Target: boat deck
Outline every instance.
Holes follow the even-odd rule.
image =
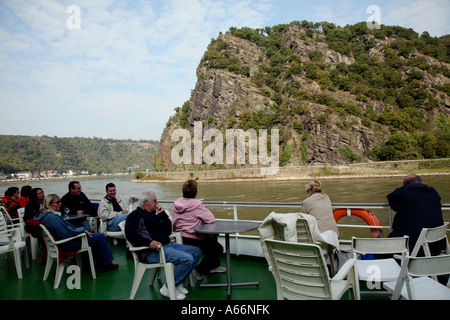
[[[119,263],[119,268],[113,271],[105,272],[96,269],[97,278],[93,280],[90,272],[89,265],[83,266],[80,289],[69,289],[67,282],[72,274],[67,274],[67,266],[63,274],[59,288],[53,289],[55,273],[55,263],[53,266],[47,281],[42,281],[45,265],[39,265],[40,252],[35,260],[29,259],[30,265],[28,270],[23,263],[23,278],[18,280],[15,268],[13,255],[9,252],[7,260],[4,255],[0,256],[0,300],[66,300],[129,300],[134,273],[134,262],[126,257],[126,249],[124,240],[118,240],[117,244],[110,243],[110,248],[115,258],[114,263]],[[276,285],[272,274],[268,269],[268,265],[265,258],[231,254],[232,282],[238,282],[259,281],[259,286],[232,287],[230,301],[276,301]],[[210,288],[200,288],[200,284],[213,283],[226,283],[226,273],[210,275],[199,281],[195,280],[194,287],[186,286],[189,291],[185,301],[227,301],[226,287]],[[134,300],[149,301],[169,300],[159,293],[159,289],[164,282],[164,278],[155,280],[153,287],[148,285],[150,272],[148,270],[144,275]],[[222,258],[222,266],[226,266],[225,253]],[[375,299],[387,300],[387,297],[376,297]],[[341,300],[347,300],[348,297],[346,293]],[[368,297],[361,296],[362,301]]]
[[[97,269],[97,279],[92,279],[88,264],[81,273],[81,289],[69,289],[66,283],[70,275],[65,271],[58,289],[53,289],[55,270],[55,263],[46,282],[42,281],[45,265],[39,265],[40,252],[36,260],[29,259],[31,268],[27,269],[23,262],[23,279],[18,279],[15,269],[13,256],[11,252],[6,260],[4,255],[0,256],[0,300],[129,300],[134,273],[134,262],[126,257],[126,250],[124,241],[119,240],[115,246],[111,241],[110,248],[115,258],[114,263],[119,263],[119,269],[108,272],[102,272]],[[260,281],[260,286],[236,287],[232,288],[231,295],[231,300],[276,300],[275,282],[265,259],[240,255],[238,256],[233,255],[231,263],[232,277],[233,282]],[[226,287],[216,288],[200,288],[200,283],[226,283],[226,273],[211,275],[200,281],[195,281],[195,287],[187,287],[190,293],[186,296],[186,300],[226,300]],[[157,279],[152,287],[148,285],[150,272],[147,270],[135,297],[135,300],[168,300],[159,293],[159,289],[163,281]],[[224,254],[222,265],[226,266]]]
[[[97,269],[97,279],[92,279],[89,266],[84,267],[81,273],[81,289],[70,289],[67,285],[67,280],[71,274],[64,273],[58,289],[53,289],[55,273],[54,265],[46,282],[42,280],[45,266],[39,264],[40,252],[36,260],[30,260],[30,269],[25,268],[22,258],[23,272],[23,279],[18,279],[15,268],[13,254],[9,252],[7,260],[4,255],[0,255],[0,300],[41,300],[129,300],[134,273],[134,262],[126,258],[126,248],[124,240],[118,240],[117,244],[110,243],[111,250],[115,258],[114,263],[119,263],[119,270],[103,273]],[[247,244],[237,246],[232,244],[232,253],[239,251],[240,255],[232,254],[231,264],[232,282],[250,282],[257,281],[261,284],[257,286],[233,287],[231,291],[231,300],[237,301],[252,300],[276,301],[276,288],[273,276],[264,257],[260,254],[256,254],[255,246]],[[226,283],[226,273],[211,275],[200,281],[196,282],[194,287],[187,287],[190,292],[186,297],[186,301],[214,301],[227,300],[227,287],[209,288],[200,288],[200,283]],[[158,279],[153,286],[148,286],[150,272],[146,272],[134,300],[149,301],[159,301],[168,300],[159,293],[160,286],[165,283]],[[228,206],[234,206],[234,218],[238,220],[237,206],[260,206],[279,205],[281,204],[253,203],[229,203],[223,202],[211,203],[207,205]],[[386,204],[367,204],[361,207],[385,208]],[[364,231],[371,226],[363,225],[347,225],[352,228],[357,227]],[[374,296],[361,295],[361,299],[374,300]],[[447,215],[450,208],[450,204],[444,204],[443,208]],[[387,300],[388,296],[375,296],[375,299]],[[361,291],[365,291],[365,283],[360,282]],[[288,208],[299,204],[283,203]],[[346,204],[338,204],[338,207],[352,207]],[[222,266],[226,265],[224,253],[222,259]],[[171,204],[172,201],[159,201]],[[345,295],[342,300],[346,300],[349,296]],[[348,227],[345,225],[338,225],[342,227]],[[248,248],[250,253],[245,253]],[[344,243],[341,250],[345,247]]]

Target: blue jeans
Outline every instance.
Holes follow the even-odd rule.
[[[110,231],[120,231],[120,229],[119,224],[123,221],[125,221],[129,214],[128,212],[127,214],[123,214],[119,216],[114,218],[107,221],[107,230]]]
[[[166,262],[174,263],[175,267],[174,273],[175,283],[176,287],[180,284],[184,283],[187,278],[195,268],[201,256],[202,252],[198,247],[174,243],[171,243],[163,246],[166,260]],[[159,263],[159,252],[153,250],[147,257],[147,263]]]
[[[86,219],[84,219],[81,224],[82,227],[87,231],[91,232],[89,221]]]

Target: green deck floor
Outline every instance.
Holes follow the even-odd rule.
[[[7,254],[9,259],[5,259],[6,255],[0,255],[0,301],[11,300],[106,300],[129,300],[134,273],[134,264],[132,260],[126,258],[126,248],[123,240],[119,240],[117,244],[109,244],[115,258],[114,263],[119,263],[119,269],[104,273],[97,269],[97,278],[93,280],[88,265],[84,266],[81,275],[81,289],[68,289],[67,282],[70,274],[64,273],[58,290],[53,288],[56,267],[54,263],[47,282],[42,280],[45,266],[39,265],[40,251],[36,260],[30,260],[30,269],[25,268],[23,261],[23,278],[18,280],[16,272],[12,253]],[[233,287],[231,291],[231,301],[261,301],[276,300],[276,288],[274,279],[264,258],[259,258],[232,255],[231,263],[232,277],[232,282],[250,282],[257,281],[261,284],[257,286]],[[226,283],[226,273],[211,275],[200,281],[195,281],[194,287],[186,286],[190,292],[186,297],[186,301],[226,301],[226,287],[214,288],[200,288],[200,284],[211,283]],[[160,286],[164,283],[164,279],[155,281],[152,287],[148,285],[150,272],[146,271],[134,300],[141,301],[149,301],[168,300],[159,293]],[[374,297],[360,296],[364,300],[387,300],[386,297]],[[222,258],[222,266],[226,266],[225,253]],[[366,290],[365,286],[361,282],[361,291]],[[348,294],[344,294],[343,300],[348,299]]]

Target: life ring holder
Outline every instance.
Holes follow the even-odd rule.
[[[334,218],[336,222],[345,216],[349,217],[354,216],[358,217],[364,220],[368,225],[375,226],[381,226],[379,221],[375,214],[370,211],[366,209],[358,208],[337,208],[333,210]],[[370,228],[371,232],[371,238],[382,238],[383,236],[382,229],[374,228]]]

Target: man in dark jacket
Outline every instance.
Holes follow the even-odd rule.
[[[131,212],[126,220],[125,229],[126,238],[135,247],[144,246],[150,248],[140,253],[140,260],[150,264],[155,263],[159,263],[159,248],[163,246],[165,255],[166,262],[172,262],[175,266],[174,274],[176,290],[176,298],[182,300],[188,292],[182,285],[197,265],[202,253],[198,247],[174,243],[171,243],[169,236],[172,232],[172,223],[164,209],[158,203],[155,195],[152,191],[147,191],[142,194],[139,200],[140,205],[135,211]],[[162,295],[169,297],[167,283],[159,290]]]
[[[443,220],[441,199],[438,193],[435,189],[424,184],[419,176],[415,175],[408,175],[404,180],[403,187],[398,188],[393,192],[386,196],[392,209],[397,211],[393,221],[392,231],[388,237],[401,237],[405,235],[409,236],[409,246],[410,252],[412,252],[420,234],[422,228],[432,228],[441,226],[444,224]],[[430,244],[430,250],[432,255],[438,255],[445,246],[445,240]]]
[[[68,186],[69,192],[61,198],[63,210],[67,208],[70,208],[69,215],[77,215],[82,216],[80,215],[86,214],[92,217],[96,217],[97,213],[93,206],[91,202],[83,192],[81,186],[80,182],[76,181],[71,181]],[[70,223],[77,227],[81,226],[84,227],[87,231],[91,231],[89,223],[86,219],[86,217],[79,218],[81,219],[70,220]]]

